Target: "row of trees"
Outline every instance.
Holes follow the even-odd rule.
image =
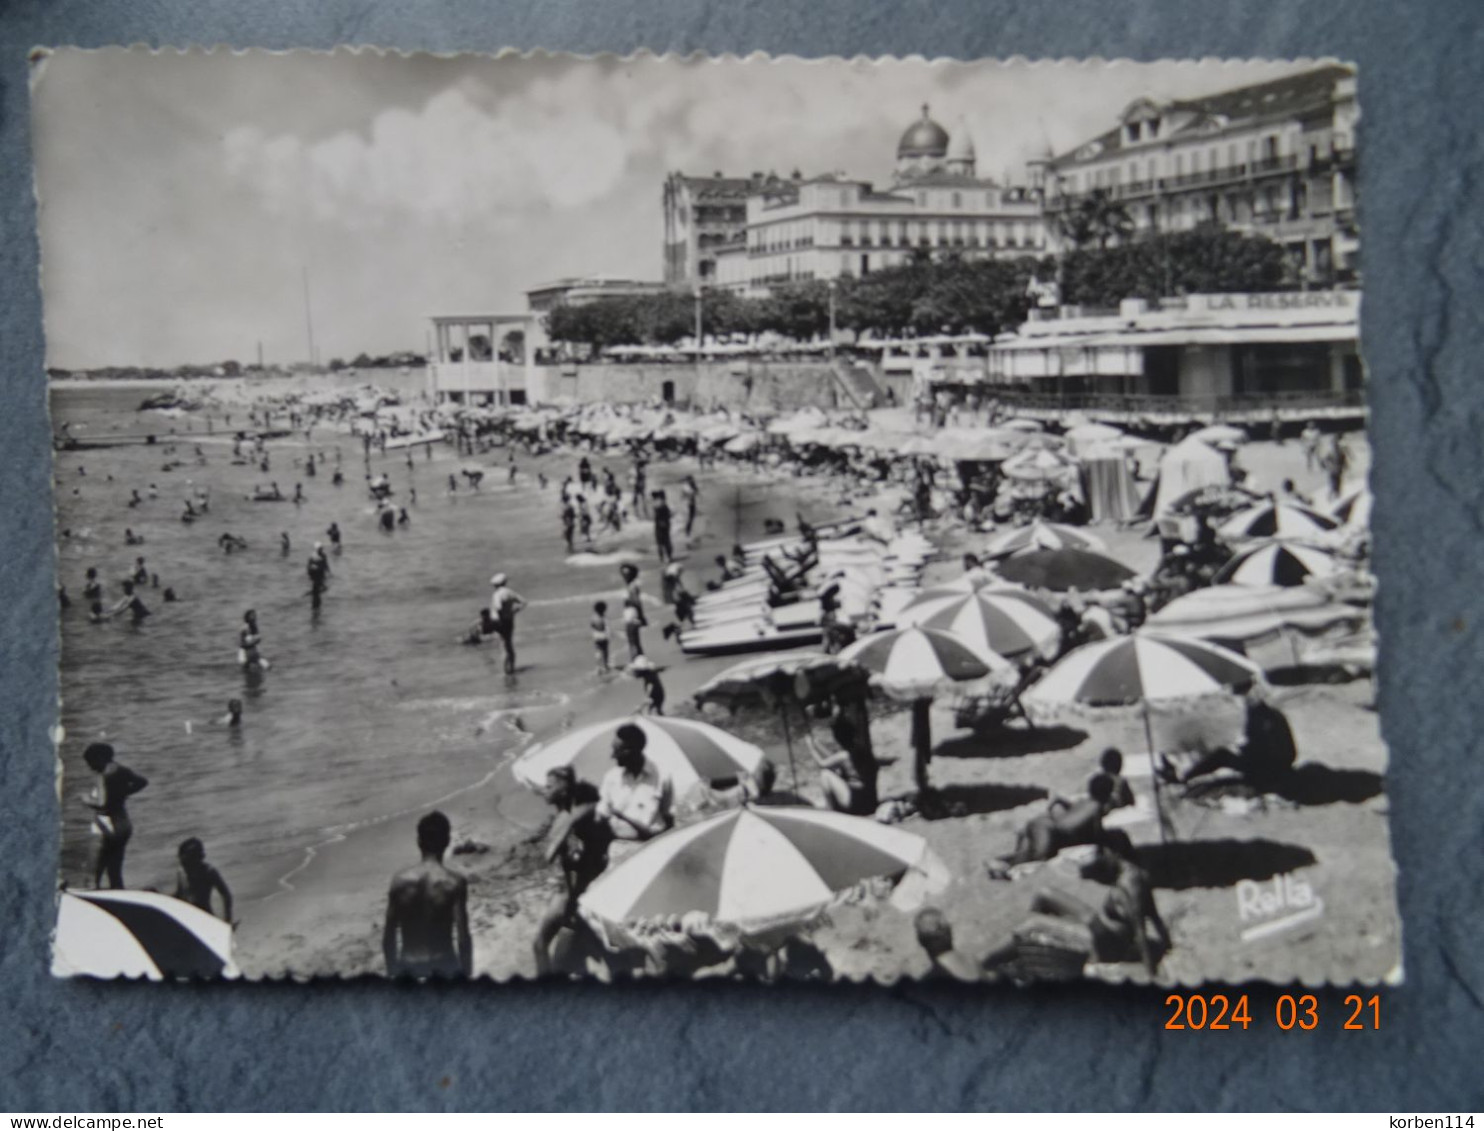
[[[705,292],[700,303],[702,331],[706,337],[773,333],[799,342],[824,337],[833,322],[837,329],[878,338],[973,332],[992,336],[1020,324],[1035,301],[1027,289],[1032,280],[1059,282],[1062,303],[1114,308],[1122,298],[1279,289],[1292,284],[1283,248],[1262,236],[1246,236],[1213,226],[1131,241],[1119,209],[1086,209],[1064,222],[1072,249],[1059,258],[966,261],[958,251],[917,249],[908,264],[834,282],[806,281],[777,286],[767,297],[745,298],[723,291]],[[578,306],[558,306],[546,318],[550,340],[596,350],[625,345],[673,345],[696,334],[696,296],[685,291],[652,295],[613,297]]]
[[[1246,236],[1210,225],[1183,232],[1158,235],[1108,248],[1072,250],[1063,256],[1059,267],[1063,302],[1099,307],[1115,307],[1124,298],[1156,299],[1166,295],[1279,290],[1293,285],[1291,266],[1283,247],[1264,237]]]
[[[803,281],[775,287],[767,297],[747,298],[723,291],[705,292],[699,305],[703,336],[775,334],[803,342],[827,335],[832,321],[838,329],[880,337],[973,331],[992,335],[1022,321],[1030,303],[1026,286],[1038,268],[1044,273],[1046,265],[1033,260],[969,262],[954,254],[934,258],[922,251],[908,265],[837,280],[833,288],[823,281]],[[547,317],[547,333],[552,340],[598,349],[622,345],[672,345],[696,334],[697,307],[694,295],[682,291],[655,295],[614,297],[578,306],[558,306]]]

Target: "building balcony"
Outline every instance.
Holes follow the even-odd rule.
[[[1298,165],[1298,159],[1296,155],[1289,155],[1266,158],[1252,164],[1252,172],[1254,176],[1262,176],[1286,173],[1295,170]]]

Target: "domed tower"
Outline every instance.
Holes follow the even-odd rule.
[[[896,165],[896,180],[901,181],[942,169],[947,156],[950,142],[949,133],[929,117],[929,105],[923,104],[921,118],[910,126],[903,134],[898,145]]]
[[[971,177],[976,176],[976,152],[967,124],[963,118],[959,118],[955,126],[946,155],[945,167],[948,172]]]

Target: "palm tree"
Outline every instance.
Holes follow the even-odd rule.
[[[1126,242],[1134,231],[1134,222],[1126,207],[1105,188],[1096,188],[1082,197],[1063,214],[1059,221],[1060,234],[1071,243],[1074,248],[1080,249],[1095,241],[1099,250],[1106,250],[1110,242]]]

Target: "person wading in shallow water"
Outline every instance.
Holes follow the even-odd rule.
[[[516,614],[526,605],[521,597],[508,587],[506,574],[497,572],[491,579],[493,590],[489,606],[491,617],[495,624],[495,632],[501,640],[505,653],[504,672],[512,675],[516,669],[516,658],[513,640]]]
[[[148,783],[146,779],[116,761],[113,747],[106,743],[93,743],[83,753],[84,761],[97,777],[92,799],[86,802],[93,811],[94,857],[94,888],[102,888],[105,874],[112,889],[124,888],[123,869],[126,848],[133,831],[126,805],[127,799],[145,788]]]
[[[451,828],[448,818],[437,810],[423,817],[417,827],[417,843],[422,856],[421,862],[396,874],[390,885],[383,937],[383,951],[389,977],[470,977],[473,971],[472,942],[467,913],[468,880],[447,868],[442,861],[451,839]]]

